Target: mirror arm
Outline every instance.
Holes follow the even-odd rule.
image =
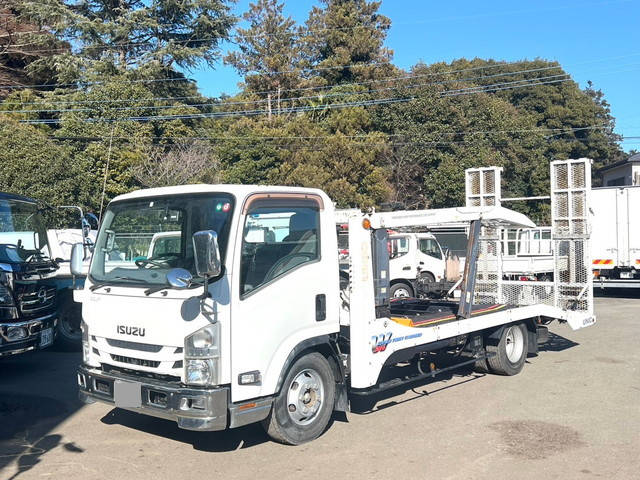
[[[208,298],[212,298],[212,296],[208,289],[211,278],[208,275],[203,277],[203,285],[204,289],[203,293],[197,298],[204,300]],[[225,275],[225,270],[226,270],[224,265],[221,265],[221,269],[220,274],[214,277],[213,278],[217,280],[221,278]]]
[[[203,284],[204,290],[202,294],[198,297],[202,300],[206,300],[206,299],[211,297],[211,293],[210,293],[208,288],[209,286],[209,276],[205,274],[204,278],[204,282]]]

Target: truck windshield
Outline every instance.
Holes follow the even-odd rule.
[[[179,195],[131,200],[112,203],[106,211],[97,239],[90,270],[90,278],[95,282],[152,285],[162,285],[166,283],[166,274],[170,269],[178,267],[188,269],[195,277],[192,237],[193,233],[204,230],[213,230],[217,232],[221,258],[225,257],[230,221],[233,210],[233,198],[226,194],[200,194],[196,195]]]
[[[50,259],[50,251],[44,221],[36,203],[15,199],[0,199],[0,262],[9,263],[39,262]]]

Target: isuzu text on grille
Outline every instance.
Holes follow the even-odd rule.
[[[117,328],[117,333],[122,334],[140,336],[142,337],[145,336],[145,328],[134,327],[128,326],[118,325]]]

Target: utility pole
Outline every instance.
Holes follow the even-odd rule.
[[[112,143],[115,126],[115,122],[112,125],[109,142],[105,172],[101,197],[100,210],[98,223],[100,224],[103,210],[105,196],[107,179],[108,177],[110,160],[112,149]]]
[[[277,93],[277,107],[278,115],[282,114],[281,113],[281,88],[278,84]]]
[[[269,93],[268,96],[268,100],[267,104],[268,108],[268,119],[270,122],[272,118],[271,99],[271,93]]]

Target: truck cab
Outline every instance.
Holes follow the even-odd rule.
[[[224,186],[182,186],[147,190],[119,196],[110,203],[101,223],[85,287],[75,295],[83,304],[83,341],[84,363],[79,376],[82,397],[110,401],[123,408],[142,409],[148,413],[175,419],[182,428],[210,430],[225,429],[228,421],[237,426],[264,418],[266,402],[254,399],[268,398],[278,387],[284,367],[294,353],[315,343],[329,346],[328,337],[339,332],[339,281],[337,244],[332,202],[320,190],[230,185]],[[197,267],[197,234],[209,235],[207,257],[218,258],[219,271],[201,272]],[[136,384],[143,396],[132,402],[126,390],[119,390],[138,373],[145,377]],[[150,243],[170,238],[178,248],[156,254]],[[183,287],[175,287],[177,277]]]
[[[54,279],[58,266],[52,257],[44,220],[37,202],[31,198],[0,192],[0,357],[47,347],[53,343],[57,321],[56,313],[57,289]]]
[[[390,256],[389,267],[391,283],[390,291],[391,297],[415,297],[415,280],[421,277],[428,282],[438,282],[444,279],[446,263],[445,255],[439,243],[434,235],[426,233],[394,233],[389,236],[389,252]]]

